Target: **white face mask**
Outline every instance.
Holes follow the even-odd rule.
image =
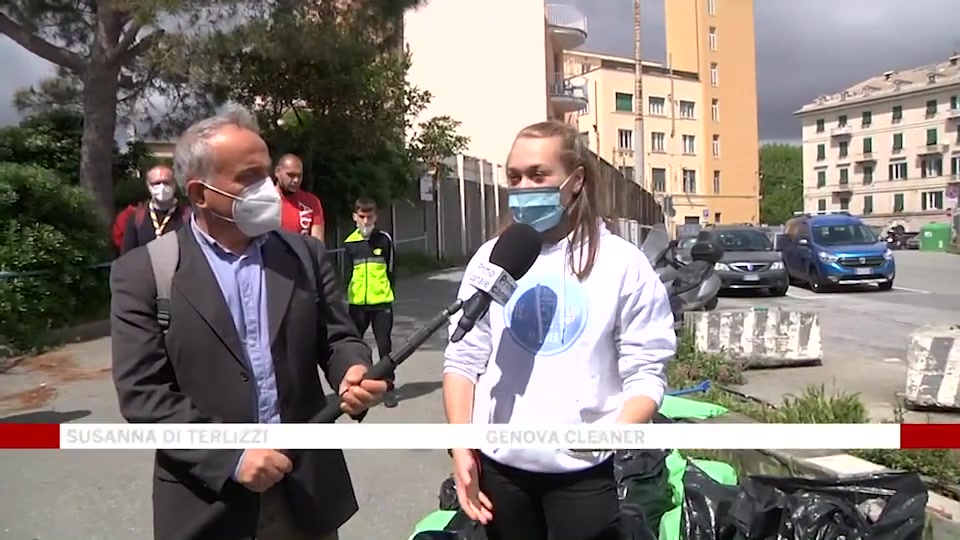
[[[374,226],[372,225],[358,225],[358,230],[363,237],[369,237],[373,230]]]
[[[169,202],[174,197],[174,189],[172,186],[165,184],[155,184],[149,186],[149,192],[154,200],[161,203]]]
[[[282,200],[270,177],[247,187],[237,195],[227,193],[204,182],[205,186],[210,189],[234,200],[232,208],[232,218],[215,214],[218,218],[235,223],[240,231],[251,239],[278,229],[281,223],[281,208]]]

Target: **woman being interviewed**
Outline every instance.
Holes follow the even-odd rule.
[[[515,220],[540,230],[544,242],[539,256],[505,306],[492,304],[489,311],[461,341],[447,345],[445,353],[443,391],[447,421],[452,424],[632,424],[649,422],[658,408],[665,390],[664,364],[675,354],[676,338],[667,292],[639,249],[606,229],[599,203],[600,181],[593,156],[583,145],[575,128],[556,122],[542,122],[519,131],[508,158],[509,204]],[[618,500],[611,452],[575,452],[567,450],[457,449],[452,451],[459,502],[468,516],[484,524],[489,540],[603,540],[620,538]],[[495,239],[483,244],[468,265],[488,260]],[[463,282],[457,296],[467,300],[475,291]],[[451,320],[451,333],[458,320]]]

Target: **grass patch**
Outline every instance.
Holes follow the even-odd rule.
[[[711,402],[763,423],[870,423],[871,419],[859,394],[835,389],[830,391],[824,385],[803,387],[796,395],[786,395],[778,408],[721,388],[728,385],[742,384],[744,380],[742,365],[721,354],[708,354],[697,351],[690,332],[683,332],[680,337],[677,356],[666,370],[669,388],[679,389],[692,387],[710,379],[713,388],[707,393],[690,395],[691,398]],[[901,450],[878,449],[874,450],[850,450],[850,454],[895,470],[915,471],[925,478],[930,488],[947,496],[960,500],[960,452],[949,450]],[[683,453],[706,459],[716,459],[716,453],[709,450],[691,450]],[[898,406],[889,422],[904,423],[904,410]]]

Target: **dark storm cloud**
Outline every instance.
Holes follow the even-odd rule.
[[[912,67],[947,59],[953,50],[960,48],[960,10],[956,9],[957,0],[918,0],[908,3],[902,0],[754,0],[757,60],[760,129],[762,140],[795,140],[799,138],[799,124],[790,114],[820,94],[833,93],[883,71]],[[633,57],[633,0],[570,0],[588,16],[589,39],[584,49]],[[663,2],[668,0],[644,0],[641,4],[643,57],[663,62],[664,56]],[[718,0],[719,9],[730,0]]]
[[[791,113],[820,94],[832,93],[887,70],[912,67],[945,59],[960,46],[960,12],[956,0],[754,0],[756,29],[760,129],[763,140],[797,140],[800,126]],[[589,38],[583,49],[633,57],[633,0],[546,0],[575,5],[588,16]],[[4,37],[0,37],[0,60],[6,68],[0,84],[0,125],[15,121],[16,116],[9,103],[15,89],[35,82],[50,71],[49,64],[28,54]],[[644,58],[664,61],[663,2],[668,0],[642,0]],[[719,10],[725,2],[749,0],[718,0]]]

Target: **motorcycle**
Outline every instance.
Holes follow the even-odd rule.
[[[683,322],[683,314],[687,312],[713,310],[717,304],[717,299],[721,286],[721,280],[714,270],[715,265],[722,257],[723,251],[722,247],[708,239],[698,239],[690,251],[691,262],[681,261],[677,256],[677,242],[670,239],[665,227],[659,225],[649,227],[644,240],[640,248],[666,287],[674,315],[678,325]]]

